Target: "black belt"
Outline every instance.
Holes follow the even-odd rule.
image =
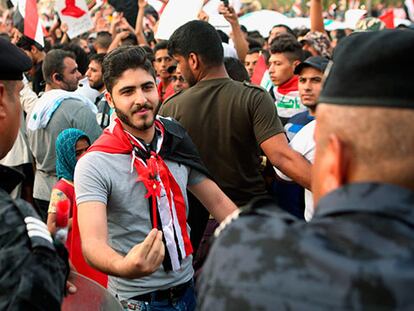
[[[167,300],[167,299],[171,301],[174,300],[181,298],[189,287],[193,286],[193,282],[191,278],[188,282],[179,285],[163,290],[159,290],[148,293],[142,295],[138,295],[131,298],[130,299],[132,300],[148,302],[154,301]]]

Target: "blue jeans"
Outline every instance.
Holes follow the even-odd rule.
[[[172,301],[168,299],[148,302],[132,300],[132,299],[121,301],[125,311],[133,310],[138,311],[194,311],[196,307],[196,299],[194,289],[194,285],[190,285],[187,289],[183,295],[179,298]]]

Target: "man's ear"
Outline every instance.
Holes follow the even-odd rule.
[[[5,106],[6,102],[5,101],[5,97],[6,87],[1,81],[0,83],[0,120],[2,120],[6,118],[7,116],[7,109]]]
[[[293,68],[295,68],[302,62],[300,60],[297,60],[293,61],[292,65],[293,63]]]
[[[199,68],[200,64],[199,56],[195,53],[191,52],[188,57],[188,63],[190,67],[190,69],[195,70],[197,70]]]
[[[106,100],[111,108],[114,108],[113,102],[111,94],[107,91],[106,90],[104,95]]]
[[[348,157],[347,157],[344,143],[340,140],[338,136],[334,134],[331,134],[328,139],[328,141],[325,152],[326,152],[324,159],[324,165],[327,165],[326,175],[323,182],[326,191],[329,192],[334,190],[338,188],[346,183],[348,178],[347,177]]]

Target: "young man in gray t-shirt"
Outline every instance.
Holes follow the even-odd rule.
[[[192,282],[192,250],[186,216],[188,211],[186,189],[190,190],[219,222],[237,208],[208,176],[208,172],[204,167],[191,140],[183,128],[176,121],[156,116],[156,109],[159,99],[156,86],[154,70],[140,47],[124,47],[111,52],[103,62],[105,84],[108,91],[105,98],[115,110],[118,118],[105,130],[103,134],[91,147],[87,154],[79,160],[75,173],[75,186],[78,208],[78,218],[84,255],[90,264],[99,270],[110,275],[108,289],[122,301],[125,307],[140,309],[145,305],[162,305],[167,309],[177,304],[186,305],[187,310],[195,309],[195,299]]]

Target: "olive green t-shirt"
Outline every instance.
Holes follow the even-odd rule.
[[[256,196],[266,194],[264,181],[260,172],[260,144],[269,138],[284,131],[272,99],[264,89],[245,83],[234,81],[228,78],[216,79],[201,81],[189,89],[166,100],[160,110],[161,116],[169,116],[179,121],[188,132],[197,147],[203,161],[219,186],[237,205],[243,205]]]

